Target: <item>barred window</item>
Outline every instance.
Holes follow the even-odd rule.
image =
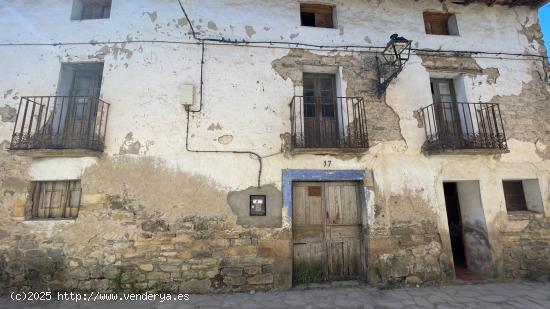
[[[32,183],[32,193],[31,200],[32,218],[77,218],[79,209],[81,196],[81,189],[80,180],[70,180],[68,181],[40,181]]]

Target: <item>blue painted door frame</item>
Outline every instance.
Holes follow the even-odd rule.
[[[365,170],[320,170],[298,169],[287,169],[283,171],[282,180],[283,202],[287,207],[289,219],[292,220],[292,182],[303,181],[356,181],[361,183],[360,190],[364,200],[360,202],[366,204],[369,198],[367,190],[364,190]],[[363,210],[365,205],[361,205]]]

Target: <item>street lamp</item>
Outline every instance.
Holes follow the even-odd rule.
[[[402,67],[410,57],[411,45],[412,41],[408,40],[403,37],[399,37],[397,33],[390,36],[390,40],[387,44],[382,54],[382,55],[386,62],[386,65]]]
[[[378,95],[381,96],[388,86],[391,81],[399,74],[410,57],[411,47],[411,41],[399,36],[398,34],[391,34],[390,39],[380,57],[377,54],[376,58],[378,75]]]

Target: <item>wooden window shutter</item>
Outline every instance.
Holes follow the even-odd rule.
[[[80,205],[81,193],[80,180],[74,180],[72,181],[41,181],[33,183],[33,192],[31,198],[31,218],[76,218],[77,216]]]
[[[302,22],[302,26],[308,26],[328,28],[334,28],[334,20],[333,16],[334,8],[329,5],[302,3],[300,8]]]
[[[445,13],[427,12],[422,13],[424,17],[425,29],[427,34],[442,35],[449,35],[449,29],[448,24],[451,14]]]

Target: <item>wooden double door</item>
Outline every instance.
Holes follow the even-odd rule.
[[[361,222],[360,197],[357,183],[351,182],[299,182],[293,184],[293,264],[295,273],[301,263],[306,262],[313,268],[322,270],[322,280],[348,280],[361,278],[363,273],[362,226]]]

